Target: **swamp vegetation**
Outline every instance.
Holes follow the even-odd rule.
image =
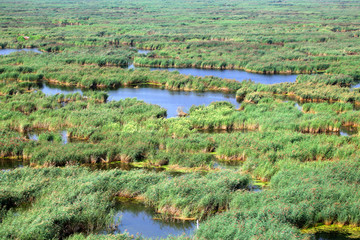
[[[199,225],[190,235],[166,236],[172,239],[317,239],[318,234],[326,233],[329,239],[339,233],[345,238],[360,238],[360,140],[358,130],[360,123],[360,88],[355,87],[360,81],[360,4],[357,0],[319,2],[314,0],[296,1],[243,0],[239,1],[112,1],[35,1],[20,0],[15,4],[0,0],[0,180],[0,239],[68,239],[72,240],[95,239],[146,239],[146,236],[117,231],[116,210],[118,206],[126,207],[125,201],[133,201],[155,211],[159,221],[198,221]],[[147,89],[152,98],[164,97],[165,101],[181,100],[175,93],[192,92],[200,99],[209,97],[206,93],[224,94],[220,101],[180,108],[176,118],[174,105],[143,101],[142,96],[128,99],[121,89]],[[264,84],[248,79],[224,79],[219,77],[186,75],[166,68],[191,68],[249,72],[265,74],[296,74],[282,77],[276,84]],[[160,90],[166,91],[174,98],[167,98]]]

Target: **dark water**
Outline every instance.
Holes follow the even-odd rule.
[[[215,134],[230,133],[235,133],[233,132],[240,133],[246,133],[251,132],[251,130],[243,129],[237,130],[239,129],[232,130],[234,129],[197,129],[198,132],[201,133]]]
[[[143,169],[147,171],[158,172],[162,172],[166,170],[163,168],[154,168],[156,167],[150,168],[152,167],[146,168],[136,167],[130,164],[121,162],[110,162],[112,163],[106,163],[90,164],[86,164],[82,165],[85,166],[91,169],[92,170],[107,170],[118,169],[128,171],[132,170],[136,170]]]
[[[25,48],[23,49],[0,49],[0,55],[7,55],[14,52],[19,52],[21,51],[28,52],[43,53],[36,48]]]
[[[137,98],[138,100],[142,100],[147,103],[155,104],[167,109],[167,113],[168,117],[173,117],[177,116],[177,111],[178,107],[182,107],[183,111],[187,112],[192,105],[207,105],[216,101],[227,101],[234,104],[237,109],[239,105],[235,98],[235,94],[228,94],[217,92],[194,92],[176,91],[164,90],[159,88],[142,87],[138,88],[121,88],[114,90],[109,90],[108,92],[109,96],[108,101],[129,98]],[[82,90],[78,88],[61,87],[44,83],[40,89],[47,95],[53,95],[62,93],[66,94],[78,92],[82,94]]]
[[[0,158],[0,170],[6,171],[7,170],[11,170],[17,168],[23,167],[25,166],[29,166],[29,162],[21,159],[14,159]]]
[[[117,169],[124,170],[128,171],[137,169],[139,169],[131,165],[126,163],[117,162],[113,162],[111,163],[107,163],[89,164],[83,164],[82,166],[88,167],[89,169],[94,170],[108,170]]]
[[[235,170],[235,171],[239,170],[242,163],[238,161],[217,161],[213,164],[213,168],[223,170]]]
[[[173,221],[175,220],[167,221],[157,218],[161,217],[155,213],[154,209],[147,207],[140,203],[132,201],[118,201],[116,209],[117,212],[114,219],[115,224],[119,224],[116,228],[115,233],[122,233],[127,232],[131,235],[135,235],[140,234],[144,237],[151,238],[165,238],[170,235],[175,236],[185,235],[189,236],[195,231],[196,225],[193,221]]]
[[[340,126],[340,135],[343,136],[351,136],[356,135],[358,134],[358,130],[357,128],[349,127],[342,126],[341,128]]]
[[[317,240],[345,240],[356,239],[360,239],[358,238],[350,238],[349,235],[338,233],[318,233],[314,235],[314,239]]]

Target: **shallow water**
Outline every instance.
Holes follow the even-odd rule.
[[[302,111],[302,106],[299,105],[299,103],[295,102],[295,107],[300,111]]]
[[[185,235],[189,236],[192,235],[197,225],[192,221],[166,221],[158,218],[160,217],[151,207],[147,207],[140,203],[132,201],[118,201],[116,207],[116,213],[114,219],[115,224],[118,224],[114,233],[122,233],[127,232],[131,235],[135,235],[140,234],[144,237],[151,238],[165,238],[170,235],[175,236]],[[105,233],[111,233],[110,231]]]
[[[350,136],[357,135],[358,133],[358,129],[356,128],[350,127],[346,127],[342,126],[341,128],[340,126],[340,135],[343,136]]]
[[[0,49],[0,55],[6,55],[10,54],[14,52],[19,52],[21,51],[28,52],[43,53],[36,48],[24,48],[22,49]]]
[[[150,50],[137,49],[137,52],[140,54],[142,54],[146,55],[152,51]]]
[[[35,131],[31,131],[26,134],[26,137],[31,140],[38,141],[39,139],[39,135],[44,132],[47,132],[47,130],[33,130]],[[68,142],[72,142],[68,137],[67,135],[67,131],[65,130],[63,130],[59,132],[60,136],[61,134],[62,144],[67,144]]]
[[[158,88],[142,87],[138,88],[119,88],[115,90],[109,90],[108,92],[109,96],[108,101],[129,98],[137,98],[138,100],[142,100],[147,103],[155,104],[167,109],[167,117],[176,117],[178,107],[181,107],[186,113],[192,105],[207,105],[215,101],[227,101],[233,104],[237,109],[240,104],[236,101],[235,94],[229,94],[218,92],[195,92],[175,91],[165,90]],[[53,95],[62,93],[66,94],[78,92],[82,94],[83,93],[80,88],[62,87],[55,85],[51,85],[44,83],[40,89],[47,95]]]
[[[352,88],[360,88],[360,83],[352,86],[350,87]]]
[[[66,95],[67,94],[79,93],[82,95],[83,93],[81,89],[80,88],[61,86],[57,85],[53,85],[46,83],[44,83],[39,87],[41,91],[47,95],[51,95],[62,94]]]

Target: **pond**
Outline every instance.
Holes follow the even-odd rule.
[[[6,55],[10,54],[14,52],[22,52],[20,51],[28,52],[43,53],[36,48],[24,48],[22,49],[0,49],[0,55]]]
[[[140,88],[119,88],[115,90],[108,90],[109,97],[108,101],[124,99],[127,98],[137,98],[138,100],[142,100],[147,103],[155,104],[167,109],[167,117],[176,117],[178,107],[181,107],[186,113],[192,105],[207,105],[215,101],[227,101],[233,104],[237,109],[240,104],[236,101],[235,94],[230,94],[218,92],[196,92],[176,91],[166,90],[158,88],[145,87],[141,86]],[[61,87],[54,85],[50,85],[44,82],[40,89],[47,95],[53,95],[62,93],[66,94],[78,92],[82,94],[82,90],[78,88],[65,87]]]
[[[185,235],[189,236],[193,234],[196,228],[196,224],[194,221],[168,220],[161,219],[158,213],[157,215],[153,208],[147,207],[141,203],[134,201],[117,201],[116,208],[116,213],[114,219],[114,221],[116,228],[114,232],[103,232],[106,234],[115,233],[122,233],[127,232],[131,235],[141,234],[141,236],[148,238],[165,238],[169,236],[176,236]]]

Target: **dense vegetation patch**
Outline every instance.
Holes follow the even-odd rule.
[[[147,1],[67,1],[21,0],[15,3],[0,2],[0,48],[38,48],[42,53],[20,52],[0,57],[0,159],[20,159],[32,167],[0,172],[0,239],[143,239],[123,234],[98,234],[106,228],[111,233],[115,197],[136,199],[160,212],[163,218],[200,218],[200,227],[191,238],[198,239],[311,239],[310,235],[301,233],[301,229],[350,229],[357,229],[360,223],[359,202],[359,119],[360,89],[352,87],[360,81],[359,14],[360,6],[358,0],[342,1],[271,1],[267,0],[232,2],[221,0],[216,2],[183,0],[170,2],[157,0]],[[193,106],[179,118],[167,118],[166,109],[134,99],[109,101],[108,90],[123,87],[140,87],[145,86],[180,91],[213,91],[234,93],[241,106],[237,109],[229,102],[215,102],[208,105]],[[250,78],[238,81],[213,77],[195,77],[167,71],[152,71],[146,67],[168,67],[228,70],[234,69],[265,74],[298,74],[296,82],[267,85],[254,83]],[[68,86],[82,88],[82,92],[47,96],[39,90],[44,82],[55,87]],[[144,168],[143,172],[117,170],[91,171],[83,166],[114,168],[118,163]],[[269,182],[269,188],[259,192],[251,192],[253,183],[250,177]],[[346,129],[356,130],[349,136],[343,136]],[[226,163],[236,164],[231,170],[226,169]],[[128,69],[131,64],[145,68]],[[152,50],[142,54],[138,49]]]

